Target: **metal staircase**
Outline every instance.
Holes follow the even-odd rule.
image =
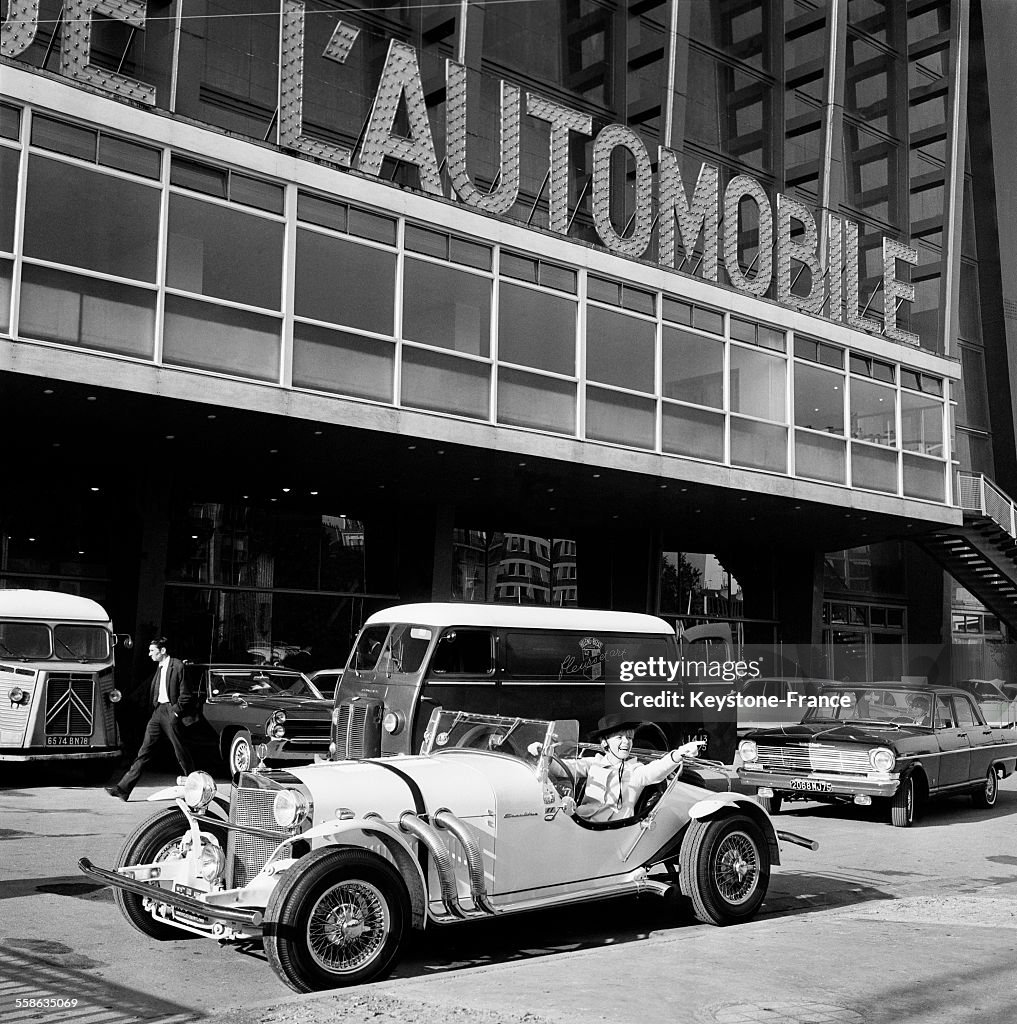
[[[1017,633],[1017,508],[1013,500],[982,474],[962,472],[958,474],[957,504],[963,511],[963,524],[918,537],[913,540],[935,559],[950,575],[1012,630]]]

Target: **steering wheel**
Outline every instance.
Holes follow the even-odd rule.
[[[577,781],[575,776],[566,763],[556,754],[548,753],[548,762],[556,764],[565,778],[559,778],[548,772],[548,778],[561,798],[576,798]]]
[[[500,751],[504,753],[515,754],[515,749],[511,744],[499,743],[494,742],[504,733],[496,727],[485,725],[477,725],[467,730],[455,743],[455,747],[482,750]]]

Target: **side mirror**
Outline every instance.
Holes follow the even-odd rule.
[[[129,634],[113,633],[112,638],[113,646],[120,646],[127,650],[133,649],[133,640]]]

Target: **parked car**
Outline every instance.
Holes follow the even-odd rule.
[[[343,668],[328,668],[317,670],[311,673],[309,677],[316,688],[326,697],[334,700],[335,693],[343,677]]]
[[[1017,719],[1017,700],[1007,694],[1001,687],[1001,680],[992,680],[970,679],[953,684],[974,695],[988,724],[997,727],[1012,727]]]
[[[295,670],[269,666],[213,664],[190,664],[186,668],[196,692],[202,717],[206,725],[205,741],[211,743],[233,776],[271,758],[271,763],[308,763],[328,750],[332,705],[305,675]]]
[[[833,681],[790,677],[763,677],[746,680],[739,686],[737,692],[742,699],[738,707],[738,735],[742,736],[751,729],[767,728],[798,724],[808,709],[809,701],[818,694],[823,686],[828,685]]]
[[[893,826],[910,827],[917,811],[930,797],[968,793],[979,807],[990,808],[996,803],[998,781],[1015,771],[1017,744],[1013,731],[989,727],[973,697],[959,688],[909,686],[900,682],[826,686],[819,695],[826,705],[808,710],[799,726],[753,731],[739,744],[739,775],[775,813],[783,800],[798,799],[869,804],[876,798],[889,802]]]
[[[196,771],[180,786],[155,796],[176,800],[130,834],[112,871],[80,860],[83,873],[112,887],[120,911],[139,932],[158,940],[193,932],[227,942],[263,941],[267,960],[282,980],[298,992],[353,985],[381,978],[396,964],[411,930],[638,893],[688,895],[700,920],[722,926],[753,918],[766,896],[771,864],[780,863],[779,838],[812,848],[817,844],[791,833],[777,833],[768,815],[751,797],[730,791],[734,773],[719,764],[695,762],[668,783],[646,789],[633,817],[592,823],[575,814],[582,794],[566,761],[579,753],[577,720],[532,720],[434,708],[420,753],[241,774],[228,802],[217,796],[212,778]]]
[[[1017,701],[1017,683],[1003,682],[1000,684],[1000,688],[1009,700]]]

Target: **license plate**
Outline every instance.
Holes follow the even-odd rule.
[[[174,888],[175,892],[188,896],[196,898],[204,894],[201,891],[179,883],[175,883]]]
[[[46,746],[88,746],[90,743],[90,737],[84,736],[46,736]]]
[[[804,779],[791,779],[789,782],[789,788],[793,790],[817,792],[832,792],[832,786],[829,782]]]

